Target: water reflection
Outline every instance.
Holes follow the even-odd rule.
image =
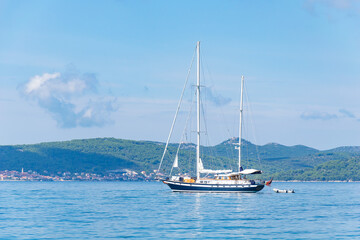
[[[360,233],[360,199],[360,183],[276,183],[276,188],[296,188],[296,194],[278,194],[267,190],[254,194],[244,193],[173,193],[161,183],[91,183],[67,182],[59,184],[49,183],[10,183],[1,182],[0,214],[2,222],[0,229],[0,239],[54,239],[82,239],[129,238],[142,239],[146,238],[157,239],[190,239],[194,238],[207,239],[269,239],[273,238],[286,239],[325,239],[338,238],[357,239]]]

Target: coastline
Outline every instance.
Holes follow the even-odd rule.
[[[159,182],[156,180],[25,180],[7,179],[3,179],[5,180],[0,180],[0,182]],[[360,181],[339,180],[320,181],[312,180],[307,181],[299,180],[273,180],[273,182],[284,183],[319,183],[323,182],[324,183],[359,183]]]
[[[273,182],[312,182],[316,183],[323,182],[338,182],[347,183],[356,182],[360,182],[360,181],[344,180],[335,180],[323,181],[311,180],[307,181],[301,180],[273,180]]]

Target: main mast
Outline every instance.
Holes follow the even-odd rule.
[[[196,160],[197,166],[196,164],[197,174],[197,180],[201,179],[200,178],[200,43],[198,40],[197,45],[197,86],[196,84],[197,92],[197,136],[196,156]]]
[[[241,91],[240,108],[240,113],[239,130],[239,146],[238,151],[239,149],[238,163],[239,173],[241,170],[241,148],[242,130],[242,125],[243,103],[243,96],[244,80],[244,76],[242,76],[241,81]]]

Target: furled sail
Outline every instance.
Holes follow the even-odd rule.
[[[173,165],[173,168],[178,168],[178,155],[176,155]]]
[[[243,170],[239,172],[235,172],[228,175],[228,176],[232,177],[230,176],[244,175],[257,174],[261,174],[262,172],[262,171],[254,169],[247,169]]]
[[[201,158],[199,158],[199,169],[200,171],[204,170],[203,164]]]
[[[245,169],[245,170],[238,172],[241,174],[247,175],[250,174],[261,174],[262,172],[261,170],[251,169]]]

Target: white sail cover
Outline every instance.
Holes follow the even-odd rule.
[[[238,172],[241,174],[247,175],[252,174],[261,174],[262,172],[262,171],[254,169],[245,169],[245,170]]]
[[[245,170],[238,172],[236,172],[228,174],[228,176],[232,177],[230,176],[243,175],[257,174],[261,174],[262,172],[262,171],[254,169],[245,169]]]
[[[204,169],[203,164],[201,160],[202,159],[198,159],[200,160],[199,165],[199,172],[202,173],[216,174],[221,173],[229,173],[233,171],[231,170],[218,170]]]
[[[178,168],[178,155],[176,155],[173,165],[173,168]]]
[[[224,173],[229,173],[233,171],[231,170],[215,170],[207,169],[203,169],[199,171],[201,172],[199,173],[211,173],[215,174]]]

